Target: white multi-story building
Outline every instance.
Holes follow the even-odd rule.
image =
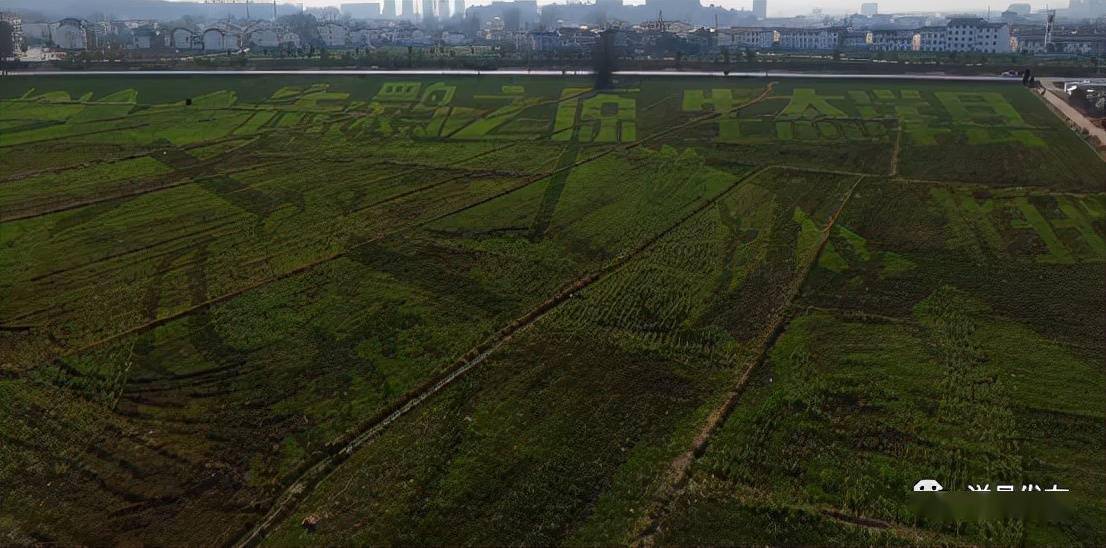
[[[865,50],[870,48],[871,44],[871,33],[867,31],[846,31],[842,36],[841,48],[847,50]]]
[[[752,27],[733,27],[726,29],[719,29],[717,36],[717,44],[721,47],[731,47],[763,49],[769,49],[774,45],[776,32],[770,28]]]
[[[0,21],[8,24],[11,28],[11,50],[17,56],[24,42],[22,22],[22,18],[12,13],[4,12],[0,12]]]
[[[946,26],[946,51],[992,53],[1012,52],[1009,27],[1006,23],[989,23],[980,18],[952,18]]]
[[[779,37],[778,44],[781,49],[800,50],[833,50],[839,47],[843,30],[839,28],[782,28],[778,30]]]
[[[1081,55],[1106,55],[1106,36],[1098,35],[1088,35],[1056,36],[1052,37],[1050,46],[1046,47],[1044,35],[1024,35],[1013,38],[1015,45],[1015,51],[1032,54],[1053,53]]]
[[[920,51],[935,52],[940,52],[947,51],[947,29],[943,26],[930,26],[924,27],[917,30]]]
[[[873,30],[870,34],[870,39],[871,49],[875,51],[913,51],[914,45],[916,31],[912,30]]]
[[[320,38],[325,46],[330,47],[345,47],[349,45],[350,35],[348,28],[338,23],[332,22],[325,22],[317,26]]]

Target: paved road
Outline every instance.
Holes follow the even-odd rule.
[[[1106,130],[1101,127],[1094,124],[1078,110],[1071,106],[1055,92],[1051,91],[1045,91],[1044,98],[1060,111],[1072,122],[1081,128],[1085,129],[1092,135],[1098,138],[1100,143],[1106,146]]]
[[[328,75],[432,75],[533,76],[589,76],[592,72],[587,70],[571,70],[567,71],[553,70],[500,70],[488,71],[466,70],[369,70],[320,69],[316,70],[146,70],[32,71],[8,71],[9,76],[171,76],[244,75],[303,75],[307,74]],[[617,71],[616,75],[627,76],[692,77],[769,78],[801,78],[879,80],[890,79],[951,81],[979,81],[1021,83],[1019,78],[996,76],[978,76],[931,74],[864,74],[777,72],[734,72],[724,73],[720,71]]]

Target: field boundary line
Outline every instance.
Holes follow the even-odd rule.
[[[877,320],[881,322],[908,325],[915,325],[917,322],[907,317],[900,317],[870,313],[859,310],[836,307],[812,306],[807,306],[803,307],[793,307],[796,311],[800,310],[805,313],[816,312],[821,312],[833,315],[848,320],[866,321],[871,320]]]
[[[114,156],[89,160],[79,164],[73,164],[17,173],[0,177],[0,184],[17,184],[26,179],[47,175],[58,174],[77,169],[83,169],[101,165],[123,162],[149,156],[155,153],[168,150],[173,147],[157,147],[148,149],[130,152],[121,156]]]
[[[897,130],[890,165],[890,170],[889,177],[895,177],[898,175],[899,167],[899,160],[901,153],[901,144],[903,133],[904,133],[902,120],[896,122]]]
[[[197,176],[192,174],[193,170],[226,160],[221,156],[209,162],[205,161],[195,165],[171,171],[163,176],[154,176],[149,179],[156,181],[160,179],[170,181],[165,184],[136,190],[122,192],[110,195],[57,205],[53,208],[41,211],[23,212],[1,219],[0,223],[4,223],[37,218],[100,204],[137,197],[202,182],[205,180],[225,176],[229,177],[241,173],[291,162],[283,159],[235,168],[214,174]]]
[[[3,149],[26,145],[38,145],[55,141],[79,137],[83,137],[125,130],[137,129],[149,126],[149,123],[143,123],[135,125],[123,127],[103,129],[81,133],[62,136],[45,139],[26,141],[14,143],[0,144],[0,149]]]
[[[1031,195],[1046,196],[1062,196],[1078,198],[1086,198],[1102,196],[1102,192],[1086,192],[1053,190],[1044,186],[996,186],[983,182],[942,180],[897,176],[886,180],[888,182],[966,188],[989,191],[996,198],[1018,197]]]
[[[630,531],[630,542],[636,546],[654,546],[660,521],[665,517],[672,502],[688,483],[692,465],[706,450],[712,436],[722,425],[736,406],[756,366],[763,362],[778,336],[784,329],[790,316],[792,305],[805,283],[810,271],[817,262],[827,243],[838,218],[844,210],[857,186],[864,180],[866,176],[860,176],[847,190],[837,208],[821,230],[822,236],[813,256],[798,273],[788,292],[785,300],[772,315],[772,321],[761,335],[755,355],[750,357],[735,385],[731,387],[723,402],[711,412],[689,448],[671,461],[658,490],[644,515]]]
[[[842,508],[827,504],[807,503],[795,500],[779,501],[772,498],[767,491],[742,484],[734,484],[729,480],[712,475],[712,478],[732,486],[735,500],[742,505],[777,505],[812,515],[817,515],[831,519],[846,526],[889,531],[908,538],[916,545],[932,546],[941,544],[934,538],[940,534],[907,525],[900,524],[862,514],[851,514]]]
[[[397,420],[479,364],[518,333],[528,328],[580,291],[618,271],[643,254],[692,218],[711,207],[744,182],[775,167],[767,166],[752,170],[738,177],[725,189],[682,216],[674,223],[631,250],[617,256],[601,268],[565,286],[551,297],[498,331],[491,337],[469,351],[438,375],[411,391],[357,429],[347,441],[336,441],[328,444],[329,452],[314,464],[301,468],[303,472],[287,487],[267,514],[235,543],[235,547],[255,546],[263,540],[270,530],[289,514],[324,480],[363,445],[374,438]]]
[[[778,167],[789,170],[802,172],[824,174],[828,174],[848,176],[859,177],[887,177],[884,174],[859,172],[846,170],[828,169],[824,169],[809,167],[784,164],[771,164]]]

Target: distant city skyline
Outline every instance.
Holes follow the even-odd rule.
[[[813,3],[801,0],[768,0],[767,17],[782,17],[809,14],[813,8],[820,7],[827,14],[859,13],[861,4],[871,0],[824,0]],[[878,1],[880,13],[927,12],[938,11],[948,13],[981,12],[988,10],[988,1],[966,2],[955,0],[932,0],[924,2],[913,0],[892,0],[888,1]],[[1035,11],[1049,7],[1056,9],[1068,8],[1068,2],[1064,0],[1049,2],[1000,1],[989,5],[992,13],[996,19],[1011,3],[1029,3]],[[276,0],[280,3],[302,4],[306,7],[339,7],[344,3],[379,2],[383,7],[383,0],[304,0],[298,1]],[[739,9],[752,10],[753,0],[699,0],[703,6],[715,5],[730,9]],[[480,6],[490,4],[492,0],[468,0],[465,7]],[[565,4],[568,0],[538,0],[538,5]],[[645,0],[623,0],[626,5],[645,5]],[[271,0],[256,0],[258,4],[271,2]],[[174,1],[202,1],[200,0],[170,0]]]

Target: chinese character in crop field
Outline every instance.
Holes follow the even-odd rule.
[[[935,95],[949,115],[954,126],[961,126],[970,144],[1019,143],[1028,146],[1044,146],[1044,142],[1039,138],[1002,94],[993,92],[936,92]]]
[[[968,251],[983,261],[990,255],[1009,255],[1012,249],[1024,249],[1024,247],[1010,247],[1012,242],[1025,240],[1016,231],[1028,231],[1041,245],[1029,249],[1040,250],[1033,257],[1037,263],[1070,264],[1077,262],[1100,262],[1106,260],[1106,243],[1093,226],[1106,216],[1106,210],[1100,198],[1094,197],[1077,198],[1068,196],[1021,196],[1009,198],[975,197],[970,192],[933,188],[930,192],[932,198],[944,208],[947,221],[948,246]]]
[[[839,128],[835,121],[849,119],[848,114],[830,102],[830,100],[841,101],[844,97],[818,95],[812,88],[798,88],[793,91],[785,108],[776,115],[776,137],[780,140],[834,141],[843,138],[865,138],[859,134]],[[871,137],[882,138],[887,132],[878,124],[872,124]]]
[[[831,104],[828,100],[843,100],[842,96],[820,96],[813,89],[799,88],[793,91],[788,104],[777,116],[778,120],[812,119],[828,117],[833,118],[844,118],[848,117],[846,113]]]
[[[562,91],[561,99],[556,115],[553,137],[555,141],[601,142],[628,142],[636,140],[636,102],[634,98],[625,96],[624,92],[600,93],[586,99],[579,97],[587,89],[579,88],[567,88]]]
[[[933,123],[938,119],[931,104],[916,90],[903,89],[897,95],[893,90],[877,89],[870,93],[865,90],[850,91],[849,96],[861,117],[867,120],[888,119],[899,123],[914,145],[937,145],[936,134],[949,132],[947,128],[934,127]]]
[[[456,92],[456,87],[440,82],[436,82],[426,87],[419,100],[414,106],[413,110],[420,113],[431,112],[430,120],[421,124],[417,122],[412,132],[413,136],[428,137],[436,137],[441,135],[442,129],[450,115],[452,109],[451,104]]]
[[[442,93],[426,93],[419,95],[423,85],[418,82],[396,81],[385,81],[375,95],[362,109],[361,116],[344,127],[343,131],[347,138],[353,139],[363,134],[390,136],[410,134],[412,129],[426,121],[414,121],[407,118],[409,112],[416,104],[420,104],[420,97],[427,101],[442,97]]]
[[[389,103],[412,103],[418,100],[421,84],[417,82],[384,82],[373,100],[374,101]]]
[[[733,89],[710,89],[706,90],[694,89],[689,89],[684,91],[682,106],[683,112],[708,112],[723,113],[717,118],[718,128],[717,142],[738,142],[741,136],[739,119],[736,113],[729,112],[746,100],[743,98],[735,97]]]
[[[390,81],[383,84],[368,106],[370,120],[365,120],[355,126],[355,129],[388,135],[399,133],[420,137],[436,137],[440,135],[452,109],[451,105],[456,93],[456,86],[448,85],[442,82],[435,82],[424,87],[420,82],[402,82]]]
[[[524,111],[541,103],[541,97],[526,97],[524,87],[516,85],[503,85],[499,95],[476,95],[473,99],[478,105],[489,104],[500,106],[490,111],[479,109],[454,107],[449,120],[445,125],[442,134],[455,139],[475,140],[488,139],[524,139],[534,137],[548,129],[548,120],[524,120],[519,117]]]

